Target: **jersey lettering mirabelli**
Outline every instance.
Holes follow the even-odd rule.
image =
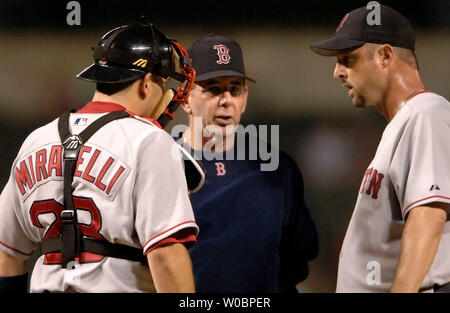
[[[373,194],[372,195],[372,199],[377,199],[378,192],[380,188],[382,179],[384,178],[384,174],[380,173],[375,169],[371,168],[370,168],[366,170],[364,179],[360,193],[363,193],[365,190],[367,195]],[[367,183],[368,181],[368,186],[366,187]]]
[[[15,176],[17,185],[23,197],[27,192],[32,190],[37,183],[43,182],[51,178],[59,177],[63,177],[62,154],[62,145],[54,145],[49,148],[43,148],[23,159],[15,169]],[[112,165],[116,160],[110,155],[103,164],[96,164],[98,158],[102,151],[98,149],[91,153],[93,147],[83,146],[80,151],[78,159],[75,168],[74,177],[80,177],[85,181],[94,185],[100,190],[109,195],[116,182],[125,170],[124,164],[119,166],[112,176],[110,169]],[[94,165],[96,169],[95,174],[91,173]],[[110,177],[106,182],[105,177]]]

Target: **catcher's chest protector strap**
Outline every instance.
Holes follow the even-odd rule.
[[[112,121],[131,116],[125,111],[115,111],[107,114],[97,119],[78,135],[71,135],[69,127],[69,120],[71,112],[67,112],[60,116],[58,123],[58,129],[63,147],[63,159],[64,185],[63,189],[64,197],[64,209],[61,214],[62,226],[60,237],[45,240],[41,242],[40,253],[44,254],[52,252],[62,252],[62,267],[67,269],[67,264],[74,259],[81,252],[86,251],[103,255],[126,259],[134,261],[143,261],[144,257],[141,249],[105,242],[84,237],[80,233],[77,221],[77,215],[72,193],[72,185],[75,168],[81,148],[95,132],[108,123]]]

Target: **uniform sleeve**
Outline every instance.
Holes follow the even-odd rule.
[[[418,206],[433,202],[441,202],[450,203],[450,164],[449,160],[450,152],[450,122],[437,113],[425,112],[413,116],[406,125],[399,141],[390,166],[389,173],[398,198],[401,206],[403,219],[406,219],[410,210]]]
[[[287,216],[283,231],[280,248],[280,285],[283,292],[296,292],[295,288],[297,284],[305,279],[309,273],[308,262],[316,257],[318,253],[318,239],[316,227],[310,215],[308,207],[305,200],[303,180],[302,174],[294,161],[289,158],[287,162],[289,166],[285,167],[286,173],[285,174],[284,190],[286,203],[285,208]]]
[[[0,196],[0,249],[9,254],[24,260],[28,259],[31,255],[36,246],[25,234],[17,214],[21,214],[21,208],[17,191],[14,175],[11,173],[9,180],[2,192]]]
[[[158,132],[148,137],[146,141],[142,143],[137,155],[138,160],[136,166],[136,179],[133,194],[133,199],[136,206],[135,228],[145,254],[163,243],[180,242],[189,245],[195,242],[198,231],[188,194],[186,179],[184,173],[183,164],[178,146],[169,135],[163,132]]]

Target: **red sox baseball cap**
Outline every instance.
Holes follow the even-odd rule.
[[[310,45],[311,49],[318,54],[326,56],[332,56],[343,50],[349,50],[357,48],[361,46],[365,43],[389,44],[393,46],[404,48],[415,51],[415,36],[414,31],[409,21],[403,15],[391,8],[380,4],[378,13],[376,7],[369,8],[363,7],[354,10],[344,16],[337,28],[334,36],[326,40]],[[372,18],[377,12],[379,16],[378,20]]]
[[[195,81],[198,82],[219,77],[242,77],[254,82],[254,80],[246,75],[242,51],[240,45],[232,39],[214,34],[209,34],[195,40],[187,50],[193,62],[193,66],[196,71],[196,77]]]

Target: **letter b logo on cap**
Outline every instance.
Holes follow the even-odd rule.
[[[217,50],[217,54],[219,58],[217,61],[217,64],[227,64],[229,63],[231,58],[229,54],[229,50],[225,45],[221,44],[219,45],[215,45],[214,48],[215,49]]]

